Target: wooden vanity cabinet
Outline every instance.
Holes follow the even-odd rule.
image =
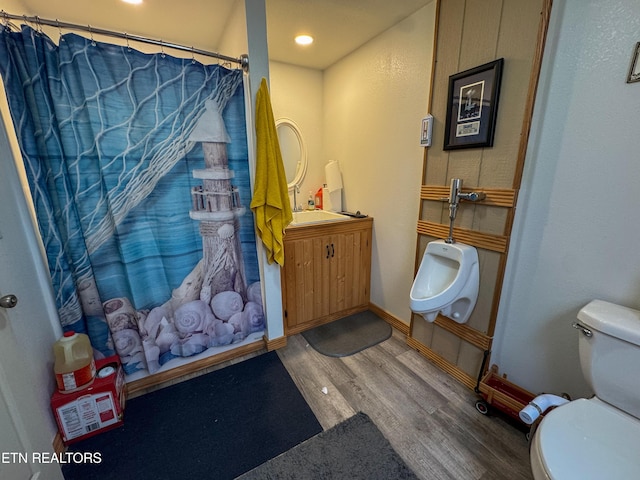
[[[284,239],[284,247],[285,259],[281,274],[284,326],[285,335],[292,335],[366,309],[369,305],[370,293],[372,218],[357,219],[296,226],[287,228]]]

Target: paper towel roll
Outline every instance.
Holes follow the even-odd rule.
[[[330,192],[343,188],[342,178],[338,163],[333,160],[326,164],[325,169],[326,185]]]
[[[328,188],[323,188],[323,210],[329,211],[336,212],[342,211],[342,189],[338,189],[330,193]]]

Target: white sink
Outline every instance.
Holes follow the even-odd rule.
[[[348,216],[329,211],[319,210],[308,210],[310,211],[293,212],[293,220],[290,226],[296,226],[305,224],[320,223],[335,221],[346,220],[350,218]]]

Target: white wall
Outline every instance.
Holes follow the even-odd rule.
[[[245,2],[236,0],[224,31],[221,36],[219,43],[216,47],[216,51],[225,55],[237,58],[244,54],[248,54],[248,45]]]
[[[597,298],[640,309],[640,233],[638,189],[640,182],[640,157],[638,153],[640,97],[640,83],[625,84],[633,47],[640,39],[640,4],[635,0],[555,0],[553,8],[533,124],[501,301],[492,361],[515,382],[534,392],[567,392],[574,397],[591,395],[580,370],[577,346],[578,334],[571,326],[579,309],[591,300]]]
[[[423,149],[419,145],[421,120],[427,112],[432,56],[435,15],[435,1],[379,36],[325,71],[324,102],[324,144],[326,158],[338,161],[343,174],[343,208],[352,211],[357,210],[374,217],[371,302],[409,325],[410,321],[409,294],[413,279],[419,199],[423,162]]]
[[[295,122],[299,127],[307,149],[308,168],[304,179],[300,186],[300,194],[298,198],[298,204],[306,205],[309,191],[316,192],[324,182],[324,165],[328,162],[323,151],[324,140],[322,119],[323,79],[323,74],[320,70],[305,68],[283,63],[270,61],[271,99],[275,119],[288,118]]]

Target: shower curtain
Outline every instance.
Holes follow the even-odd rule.
[[[118,354],[127,374],[144,375],[185,362],[184,358],[260,339],[264,324],[252,212],[246,206],[250,204],[249,172],[242,71],[172,57],[163,53],[148,55],[127,47],[97,42],[70,33],[60,37],[58,46],[43,33],[24,25],[20,32],[0,31],[0,68],[48,262],[62,329],[89,334],[97,358]]]

